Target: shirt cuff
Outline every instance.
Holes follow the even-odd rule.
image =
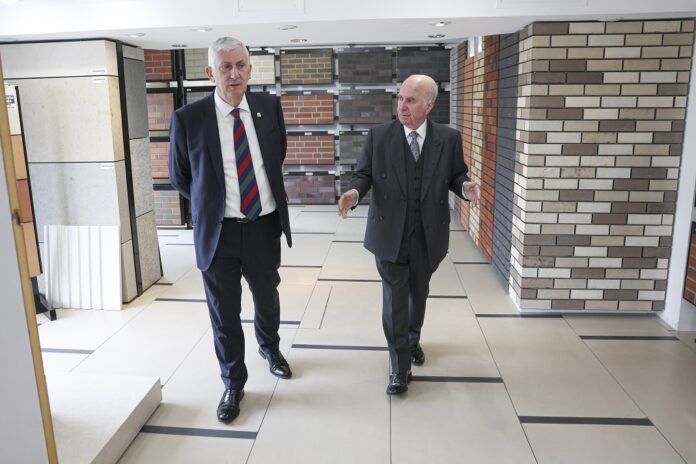
[[[359,192],[355,189],[353,189],[349,190],[355,192],[357,198],[355,202],[351,207],[355,207],[359,202]]]
[[[465,200],[469,201],[469,200],[465,193],[464,184],[466,183],[463,183],[462,186],[462,196]]]

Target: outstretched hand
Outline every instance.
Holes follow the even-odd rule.
[[[338,213],[342,218],[346,218],[349,210],[355,205],[358,199],[357,193],[353,190],[349,190],[342,195],[339,200],[338,205]]]
[[[463,185],[463,191],[464,195],[470,202],[472,207],[476,207],[480,202],[480,189],[478,185],[474,182],[466,181]]]

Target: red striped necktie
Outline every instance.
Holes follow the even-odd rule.
[[[260,214],[262,209],[258,187],[255,176],[253,164],[248,141],[245,130],[245,126],[240,117],[239,108],[234,108],[231,113],[234,118],[234,143],[238,178],[240,194],[240,211],[250,220],[256,220]]]

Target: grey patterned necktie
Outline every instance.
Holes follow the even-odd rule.
[[[409,135],[410,141],[409,143],[410,149],[415,160],[417,163],[420,155],[420,148],[417,140],[418,136],[418,134],[416,131],[412,131]]]

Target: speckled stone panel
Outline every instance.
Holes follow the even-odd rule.
[[[123,159],[124,152],[118,80],[116,77],[75,77],[71,78],[22,79],[17,81],[21,98],[22,114],[28,162],[113,161]]]
[[[402,82],[408,77],[413,74],[424,74],[433,78],[438,84],[450,81],[450,51],[446,49],[429,49],[426,47],[404,47],[398,49],[396,55],[396,69],[397,81]]]
[[[333,50],[308,50],[306,51],[287,51],[281,52],[280,58],[281,84],[288,85],[332,84],[333,80]]]
[[[151,153],[150,143],[148,138],[130,140],[130,152],[134,193],[135,211],[136,217],[154,209],[153,194],[153,187],[151,165],[150,157]]]
[[[339,135],[339,163],[342,165],[356,165],[362,152],[365,141],[367,137],[367,130],[363,133],[346,135],[342,134]]]
[[[284,178],[285,189],[287,193],[289,204],[336,204],[336,192],[335,179],[334,175],[316,175],[308,176],[302,175],[298,176],[292,175],[286,175]]]
[[[366,48],[364,49],[351,49],[338,52],[338,81],[344,83],[390,83],[393,79],[393,67],[392,52],[388,50],[378,50]]]
[[[373,124],[386,122],[392,120],[393,110],[393,100],[391,92],[383,92],[363,93],[363,91],[343,91],[339,96],[339,122],[349,124]]]
[[[128,120],[128,130],[130,139],[136,139],[148,136],[148,115],[146,95],[145,68],[143,62],[131,59],[124,59],[124,74],[126,93],[126,104]]]
[[[43,225],[120,225],[122,243],[131,239],[130,220],[128,209],[126,186],[125,165],[124,161],[106,163],[29,163],[29,169],[37,229],[39,233],[39,240],[43,243]]]
[[[140,216],[136,219],[138,234],[138,243],[140,263],[141,275],[143,290],[148,288],[162,277],[161,271],[159,245],[157,237],[156,220],[155,211],[151,211]]]
[[[266,55],[251,55],[250,58],[252,67],[251,78],[248,84],[251,85],[271,85],[275,84],[275,56],[271,53]]]
[[[208,79],[208,78],[204,70],[208,63],[208,52],[207,48],[187,49],[184,50],[184,62],[185,70],[184,79],[189,80]]]
[[[121,268],[122,290],[122,301],[125,303],[129,302],[137,296],[137,287],[135,273],[133,246],[132,240],[129,240],[122,244],[121,257]]]

